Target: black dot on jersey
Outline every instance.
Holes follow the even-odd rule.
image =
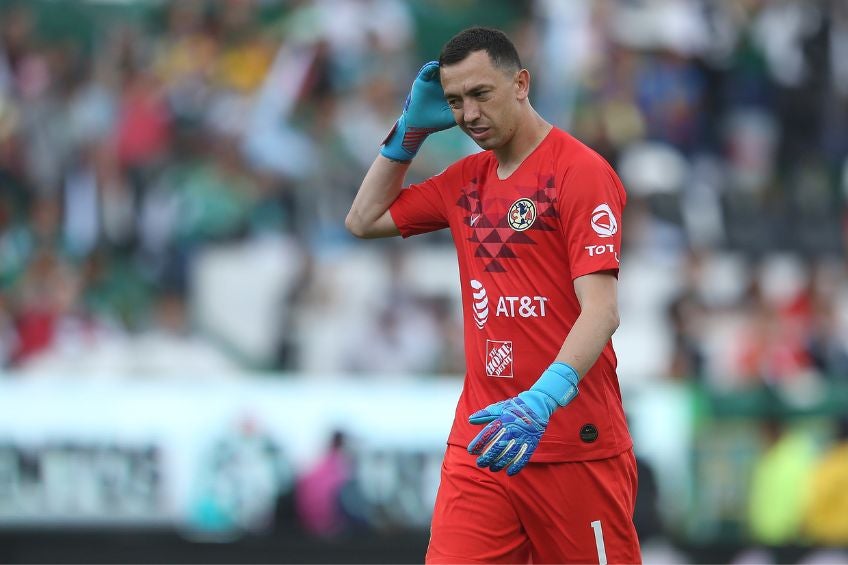
[[[598,436],[598,431],[595,425],[589,423],[582,426],[579,433],[582,441],[586,443],[591,443],[597,440]]]

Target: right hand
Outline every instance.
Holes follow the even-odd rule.
[[[456,125],[452,112],[445,99],[439,76],[439,62],[430,60],[419,71],[404,104],[402,113],[381,146],[380,154],[395,161],[408,162],[415,156],[428,135],[435,132],[447,129]]]

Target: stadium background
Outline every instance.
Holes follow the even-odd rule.
[[[360,180],[397,113],[415,72],[455,31],[472,24],[500,26],[515,39],[533,77],[532,102],[541,113],[597,150],[617,168],[629,192],[620,283],[621,327],[615,337],[622,387],[642,469],[637,522],[648,562],[848,562],[848,537],[848,276],[845,263],[848,132],[848,5],[838,0],[596,0],[476,1],[326,0],[185,2],[3,0],[0,14],[0,562],[420,562],[444,443],[461,383],[462,342],[455,258],[445,233],[405,241],[357,242],[345,233],[342,222]],[[454,130],[431,137],[411,167],[409,180],[425,178],[475,147]]]

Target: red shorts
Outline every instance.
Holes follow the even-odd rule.
[[[476,467],[476,457],[469,455],[463,447],[450,445],[446,451],[431,527],[431,537],[426,557],[428,563],[641,563],[639,541],[632,521],[637,485],[636,463],[632,449],[612,458],[590,461],[554,463],[531,463],[515,476],[509,478],[504,471],[496,473]]]

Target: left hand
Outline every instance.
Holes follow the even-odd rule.
[[[523,391],[513,398],[492,404],[468,417],[471,424],[489,424],[469,443],[468,450],[471,455],[478,455],[477,465],[497,472],[508,466],[507,475],[512,476],[519,472],[527,463],[536,449],[554,411],[569,404],[577,396],[579,376],[573,367],[562,361],[554,361],[529,390]]]
[[[468,420],[473,424],[489,424],[468,444],[468,452],[473,455],[479,455],[477,462],[478,467],[487,467],[495,473],[507,467],[507,475],[512,476],[519,472],[527,463],[536,449],[547,426],[552,410],[547,410],[549,403],[540,392],[529,390],[521,393],[516,397],[495,403],[471,415]]]

